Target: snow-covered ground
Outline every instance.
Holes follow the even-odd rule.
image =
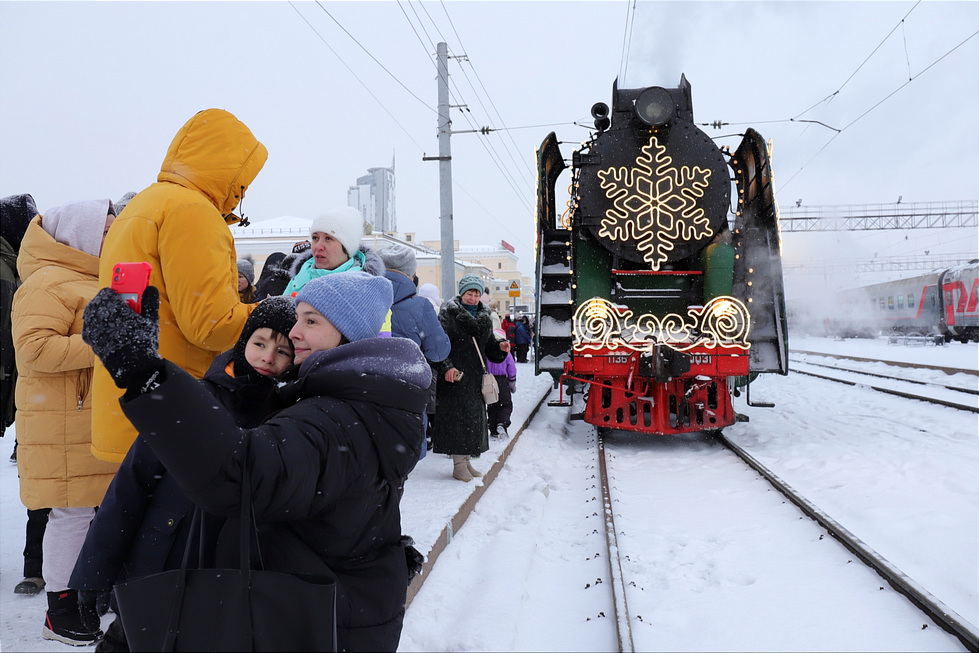
[[[609,442],[619,545],[628,558],[623,564],[632,611],[637,650],[963,650],[958,640],[938,628],[819,528],[709,439],[701,436],[649,439],[619,434]],[[775,409],[746,407],[743,396],[735,405],[751,419],[726,430],[726,434],[973,625],[979,623],[979,430],[976,415],[799,375],[762,377],[753,386],[752,401],[774,401]],[[545,408],[520,439],[504,469],[444,554],[408,610],[400,650],[616,650],[600,502],[596,492],[594,439],[587,424],[565,422],[561,409]],[[911,347],[878,341],[797,338],[792,348],[979,370],[977,345]],[[929,374],[891,367],[908,378]],[[975,389],[979,378],[955,379]]]
[[[933,625],[905,599],[891,590],[826,536],[707,437],[694,436],[648,440],[620,436],[611,440],[611,472],[623,503],[616,511],[621,546],[631,557],[623,572],[635,582],[637,647],[662,650],[961,650],[959,642]],[[726,434],[972,624],[979,623],[979,428],[976,415],[798,375],[761,377],[752,387],[752,401],[774,401],[776,408],[752,408],[737,398],[736,408],[751,420],[726,429]],[[566,409],[544,406],[514,447],[501,472],[443,552],[407,612],[400,650],[615,650],[601,509],[592,428],[581,422],[566,422]],[[64,645],[39,639],[45,598],[16,596],[11,589],[20,580],[25,512],[19,501],[15,467],[0,462],[0,645],[5,650],[64,651]],[[403,502],[404,528],[426,552],[478,484],[453,481],[448,457],[429,453],[409,478]],[[871,341],[792,338],[793,349],[978,369],[977,345],[910,347]],[[519,365],[513,433],[550,387],[550,376],[534,377],[532,364]],[[486,472],[510,443],[495,441],[475,465]]]

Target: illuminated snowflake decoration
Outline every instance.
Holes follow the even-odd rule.
[[[711,171],[705,168],[684,166],[679,168],[673,166],[672,157],[666,154],[666,148],[652,135],[635,162],[635,168],[611,167],[597,172],[602,187],[613,204],[605,213],[599,235],[618,241],[633,241],[652,270],[659,270],[661,264],[667,261],[676,241],[700,239],[714,235],[703,209],[696,206],[708,185]]]

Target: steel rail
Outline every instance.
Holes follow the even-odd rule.
[[[817,367],[822,367],[830,369],[891,380],[920,385],[932,386],[948,390],[970,394],[979,395],[979,389],[975,389],[950,386],[939,383],[909,379],[847,368],[821,363],[817,363],[803,360],[790,358],[791,361]]]
[[[866,564],[872,568],[895,590],[905,596],[942,628],[960,640],[969,651],[979,652],[979,630],[923,588],[852,533],[819,509],[746,451],[728,438],[721,432],[717,432],[717,439],[763,477],[807,515],[821,525],[827,532]]]
[[[917,395],[900,391],[832,377],[796,369],[791,369],[793,373],[801,374],[848,385],[866,387],[876,391],[901,397],[944,406],[975,413],[979,413],[979,407],[968,406],[949,401]]]
[[[615,616],[617,639],[620,653],[633,653],[635,649],[631,628],[631,623],[625,591],[625,585],[622,571],[610,493],[610,485],[607,471],[606,454],[603,429],[597,428],[597,443],[599,467],[604,510],[606,539],[608,554],[608,560]]]
[[[798,350],[793,349],[790,353],[820,356],[832,358],[857,361],[862,362],[883,363],[889,365],[917,369],[935,370],[950,374],[962,373],[979,376],[979,370],[975,369],[945,367],[903,362],[851,356],[812,351]]]

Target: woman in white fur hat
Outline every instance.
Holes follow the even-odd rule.
[[[384,276],[386,270],[384,262],[373,250],[361,245],[361,240],[364,233],[363,220],[358,210],[348,206],[329,210],[312,221],[310,228],[311,249],[291,263],[290,273],[293,277],[282,294],[295,297],[310,280],[332,273],[361,270],[376,276]]]

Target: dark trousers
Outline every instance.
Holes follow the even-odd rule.
[[[24,578],[42,577],[42,563],[43,559],[42,544],[50,508],[34,510],[27,510],[28,519],[26,526],[26,542],[24,552]]]
[[[530,344],[514,344],[516,362],[524,363],[528,362],[528,355]]]
[[[496,435],[496,431],[498,424],[509,430],[513,408],[512,396],[509,387],[508,381],[506,375],[494,375],[499,387],[499,399],[496,403],[487,405],[488,426],[490,434]]]

